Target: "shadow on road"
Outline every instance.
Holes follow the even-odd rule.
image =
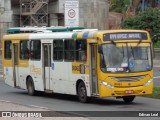
[[[135,103],[137,102],[129,103],[122,102],[124,101],[121,99],[118,99],[111,97],[113,98],[92,98],[89,103],[86,104],[90,104],[99,105],[105,106],[104,105],[110,106],[117,105],[115,106],[120,105],[138,105],[138,104],[142,105],[144,103]],[[61,101],[65,102],[63,101],[80,103],[77,96],[73,95],[62,94],[54,93],[51,94],[50,92],[50,94],[41,92],[39,92],[38,95],[32,97],[39,98],[48,99],[52,99]],[[29,96],[27,92],[28,91],[17,91],[13,92],[9,92],[12,94],[16,94],[23,95],[27,96],[27,95]]]

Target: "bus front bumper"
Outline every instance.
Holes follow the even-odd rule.
[[[132,95],[136,96],[150,94],[152,94],[153,90],[153,82],[151,83],[147,86],[142,86],[126,87],[119,87],[107,88],[106,86],[102,85],[100,85],[100,92],[99,96],[100,95],[99,97],[108,97],[115,96],[113,97],[128,96],[134,96]]]

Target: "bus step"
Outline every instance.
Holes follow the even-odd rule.
[[[92,93],[92,96],[96,96],[95,97],[100,95],[96,93]]]
[[[15,86],[15,88],[20,89],[21,89],[19,86]]]
[[[43,92],[48,93],[53,93],[53,90],[46,90]]]

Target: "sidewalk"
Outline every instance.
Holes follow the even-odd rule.
[[[56,116],[54,117],[36,117],[38,118],[32,117],[29,118],[25,117],[12,117],[12,118],[10,117],[0,117],[0,120],[23,120],[21,119],[26,120],[74,120],[72,119],[77,120],[88,120],[88,118],[78,117],[74,117],[74,115],[56,112],[52,111],[52,115]],[[43,111],[41,112],[45,111],[49,111],[48,109],[44,108],[44,109],[42,108],[27,106],[17,104],[1,100],[0,101],[0,112],[6,111],[8,112],[13,111],[11,112],[15,111],[16,113],[16,111],[20,112],[20,113],[24,111],[28,112],[31,111],[33,113],[35,110],[35,114],[37,112]],[[3,116],[1,115],[0,115],[0,116]],[[1,114],[3,113],[0,113]]]
[[[160,60],[155,59],[157,60],[155,60],[154,58],[153,63],[153,67],[160,67]]]

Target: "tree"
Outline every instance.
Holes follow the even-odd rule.
[[[127,18],[122,21],[121,27],[125,29],[135,29],[148,30],[150,32],[151,36],[155,34],[160,34],[160,10],[157,8],[148,8],[144,11],[142,11],[138,13],[135,17],[131,17]]]
[[[130,6],[131,2],[130,4],[130,0],[111,0],[110,11],[114,12],[123,13],[125,12],[128,6]]]

